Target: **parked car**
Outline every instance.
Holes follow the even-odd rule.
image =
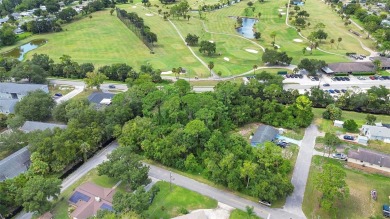
[[[336,92],[333,90],[329,90],[329,92],[333,94],[334,93]]]
[[[341,92],[346,93],[348,91],[345,89],[341,89]]]
[[[329,83],[325,83],[325,84],[322,85],[326,87],[327,87],[331,85]]]
[[[263,205],[265,205],[269,207],[271,207],[271,203],[268,201],[263,200],[259,200],[259,203]]]
[[[111,85],[107,86],[111,89],[113,89],[117,87],[114,85]]]
[[[55,93],[54,96],[59,97],[64,96],[60,93]]]
[[[347,156],[345,154],[341,153],[335,153],[331,155],[333,156],[332,157],[336,159],[345,160],[347,159]]]
[[[383,209],[382,207],[383,212],[383,216],[388,217],[390,217],[390,206],[388,205],[383,205]]]
[[[337,93],[340,93],[341,91],[337,89],[333,90]]]
[[[372,80],[376,80],[374,76],[370,76],[368,77]]]
[[[276,146],[282,147],[280,148],[285,148],[289,145],[288,144],[287,142],[280,142],[276,144],[278,145]]]
[[[350,78],[349,77],[345,77],[343,78],[347,81],[350,81]]]
[[[354,137],[349,135],[345,135],[342,137],[346,140],[354,140]]]

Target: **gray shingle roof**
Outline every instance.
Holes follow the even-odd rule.
[[[373,136],[378,136],[388,138],[390,138],[390,129],[384,126],[375,126],[367,125],[363,125],[362,128],[364,129],[368,129],[372,137]]]
[[[30,153],[27,146],[23,148],[12,154],[6,158],[0,161],[0,182],[3,181],[8,178],[13,178],[26,171],[30,165]]]
[[[373,72],[374,70],[374,66],[372,62],[345,62],[341,63],[332,63],[328,64],[328,68],[332,70],[333,72],[338,73],[358,72]]]
[[[390,58],[384,57],[372,57],[369,59],[373,61],[376,60],[380,60],[381,62],[381,66],[384,67],[390,67]]]
[[[390,168],[390,156],[386,154],[383,154],[367,150],[361,149],[360,149],[356,151],[352,150],[350,150],[348,154],[348,157],[351,158],[358,160],[363,161],[368,163],[377,165]]]
[[[89,102],[93,103],[100,104],[100,102],[104,99],[111,99],[116,95],[111,93],[96,92],[94,93],[92,93],[88,98]]]
[[[14,113],[14,108],[16,104],[18,101],[18,99],[1,99],[0,102],[0,112],[7,113],[7,112],[10,113]]]
[[[50,123],[37,122],[33,121],[26,121],[20,129],[22,131],[26,133],[38,130],[43,130],[41,131],[48,129],[52,130],[57,127],[63,129],[64,129],[67,127],[66,125]]]
[[[254,135],[251,140],[251,144],[252,146],[256,146],[258,144],[262,144],[267,141],[271,141],[276,138],[276,137],[279,133],[279,131],[273,127],[272,126],[264,125],[260,125],[256,131]]]
[[[19,93],[25,95],[32,91],[34,91],[40,89],[47,93],[49,93],[48,86],[43,84],[27,84],[9,83],[0,83],[0,92],[3,93]]]

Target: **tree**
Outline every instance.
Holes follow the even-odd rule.
[[[214,62],[210,61],[208,64],[208,67],[210,71],[210,75],[212,76],[212,70],[214,67]]]
[[[253,75],[255,75],[256,71],[256,69],[259,67],[257,65],[253,65]]]
[[[253,2],[251,1],[250,1],[246,4],[250,7],[254,6],[253,5]]]
[[[20,198],[23,206],[26,211],[33,212],[37,212],[41,214],[46,211],[50,209],[51,205],[50,201],[48,199],[52,198],[57,199],[59,194],[60,194],[61,180],[56,178],[49,178],[41,176],[34,176],[29,179],[24,187],[20,192]]]
[[[337,41],[338,41],[337,48],[338,50],[339,46],[339,45],[342,40],[342,38],[340,36]]]
[[[333,104],[329,104],[326,108],[326,109],[323,113],[323,115],[322,115],[324,119],[334,120],[338,120],[341,119],[342,111],[341,109],[337,107]]]
[[[247,179],[246,188],[248,188],[250,180],[250,179],[255,177],[258,166],[257,164],[247,160],[245,161],[244,161],[243,165],[240,170],[240,174],[242,178],[246,178]]]
[[[87,76],[84,80],[87,86],[87,88],[91,88],[95,86],[96,86],[97,89],[100,90],[100,85],[104,83],[104,81],[108,79],[104,74],[95,72],[89,72],[85,75]]]
[[[268,63],[270,65],[275,65],[279,64],[284,65],[288,65],[291,63],[292,59],[292,57],[288,57],[286,53],[284,52],[279,52],[274,50],[266,49],[262,56],[262,60],[264,63]]]
[[[254,207],[252,206],[246,206],[246,213],[248,217],[249,218],[253,218],[251,217],[255,216]]]
[[[381,60],[377,59],[376,59],[371,63],[373,63],[375,67],[375,71],[378,73],[381,69],[381,64],[382,66]]]
[[[82,152],[84,161],[85,163],[87,160],[87,154],[91,148],[90,144],[86,143],[88,142],[83,142],[80,146],[80,151]]]
[[[98,175],[106,175],[113,178],[121,180],[125,183],[127,187],[133,190],[139,187],[139,186],[148,184],[151,181],[148,178],[149,167],[143,165],[140,161],[141,159],[138,155],[134,154],[131,148],[125,146],[121,146],[112,152],[108,157],[108,161],[104,162],[98,166]]]
[[[316,72],[321,70],[324,67],[328,65],[322,60],[313,59],[303,58],[299,64],[298,63],[298,68],[300,69],[304,69],[309,72],[310,75],[316,75]]]
[[[261,38],[261,33],[259,32],[254,32],[254,36],[256,40],[257,38],[257,40]]]
[[[39,66],[45,70],[45,71],[49,71],[51,67],[51,66],[54,62],[48,55],[44,54],[37,54],[35,53],[32,58],[31,61],[31,63]]]
[[[331,152],[335,151],[337,147],[341,142],[341,141],[336,135],[332,133],[326,132],[324,138],[324,146],[325,144],[328,148],[328,156],[330,156]]]
[[[46,82],[46,76],[48,75],[46,71],[41,67],[35,64],[34,65],[31,61],[27,61],[19,64],[14,68],[12,69],[10,75],[16,80],[14,81],[19,81],[23,79],[27,79],[29,84],[30,83],[42,84]]]
[[[57,15],[59,19],[63,20],[69,23],[71,20],[72,22],[73,17],[77,15],[77,11],[71,7],[69,7],[62,10],[62,11],[57,14],[59,15]]]
[[[115,9],[112,9],[110,10],[110,15],[113,15],[113,13],[115,12]],[[159,14],[161,11],[159,11]],[[161,9],[160,10],[161,10]]]
[[[199,52],[203,53],[207,53],[208,56],[210,56],[216,53],[216,44],[213,42],[205,41],[201,41],[200,44]]]
[[[52,109],[55,105],[54,101],[50,95],[41,90],[37,90],[29,93],[20,101],[16,104],[15,109],[15,114],[21,116],[27,120],[38,121],[44,121],[49,118],[50,118]]]
[[[367,114],[366,119],[366,124],[369,125],[375,125],[375,122],[377,118],[376,116],[369,114]]]
[[[140,214],[147,210],[150,204],[149,202],[151,195],[147,192],[145,190],[143,186],[139,186],[134,192],[135,193],[122,192],[120,191],[116,193],[115,194],[113,198],[113,208],[118,212],[122,213],[126,213],[132,211],[136,213]]]
[[[14,32],[14,27],[6,23],[1,26],[3,26],[0,31],[0,39],[1,45],[5,46],[12,45],[15,43],[17,38],[15,33]]]
[[[197,45],[198,43],[199,38],[198,36],[194,34],[192,35],[193,34],[188,34],[185,39],[185,41],[188,45],[193,46]]]
[[[335,44],[335,40],[333,39],[330,40],[331,46],[332,49],[334,42]]]
[[[341,200],[349,196],[349,189],[345,181],[346,175],[345,171],[340,167],[333,164],[325,164],[323,167],[323,171],[316,176],[315,181],[315,186],[322,194],[320,201],[320,206],[325,210],[330,212],[334,212],[338,209],[335,207],[337,203],[336,201]]]
[[[276,34],[277,36],[276,32],[271,32],[270,35],[271,38],[273,38],[272,46],[273,45],[276,43]]]
[[[353,119],[348,119],[350,120],[346,120],[344,123],[343,128],[347,130],[347,131],[354,132],[358,129],[358,125],[357,124]]]

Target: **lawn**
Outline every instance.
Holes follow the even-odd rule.
[[[232,211],[230,216],[229,219],[259,219],[261,218],[257,216],[253,216],[249,217],[247,213],[244,211],[237,209],[236,209]]]
[[[149,208],[147,212],[148,218],[153,219],[159,219],[163,218],[166,219],[174,217],[182,214],[182,212],[198,209],[212,209],[217,207],[217,201],[208,197],[201,195],[200,194],[178,186],[172,184],[172,189],[170,189],[170,184],[167,182],[158,181],[155,185],[161,189],[154,199],[152,204]]]
[[[389,202],[388,196],[390,195],[390,181],[387,177],[375,174],[370,174],[344,167],[344,162],[318,156],[314,156],[312,160],[308,181],[306,187],[302,208],[307,218],[319,218],[323,219],[338,218],[350,218],[359,219],[368,218],[371,216],[381,215],[381,205]],[[346,181],[350,191],[350,196],[346,199],[337,204],[338,211],[333,216],[319,208],[319,200],[320,194],[315,187],[314,180],[320,169],[321,165],[328,162],[341,166],[345,171],[347,176]],[[372,189],[376,189],[378,196],[378,201],[373,201],[370,197],[370,192]]]
[[[112,178],[110,178],[106,176],[98,176],[97,173],[97,169],[93,169],[90,171],[69,187],[63,192],[60,194],[59,199],[55,204],[52,210],[51,211],[54,216],[54,219],[68,219],[68,201],[67,201],[70,197],[72,193],[77,187],[83,183],[88,182],[92,182],[98,185],[107,188],[111,188],[119,181]],[[121,191],[125,191],[124,185],[122,183],[117,189]]]

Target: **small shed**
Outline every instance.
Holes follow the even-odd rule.
[[[343,128],[343,126],[344,122],[339,120],[334,120],[334,126],[337,127]]]
[[[365,136],[361,136],[359,135],[357,139],[357,143],[364,145],[367,145],[368,143],[368,138]]]

